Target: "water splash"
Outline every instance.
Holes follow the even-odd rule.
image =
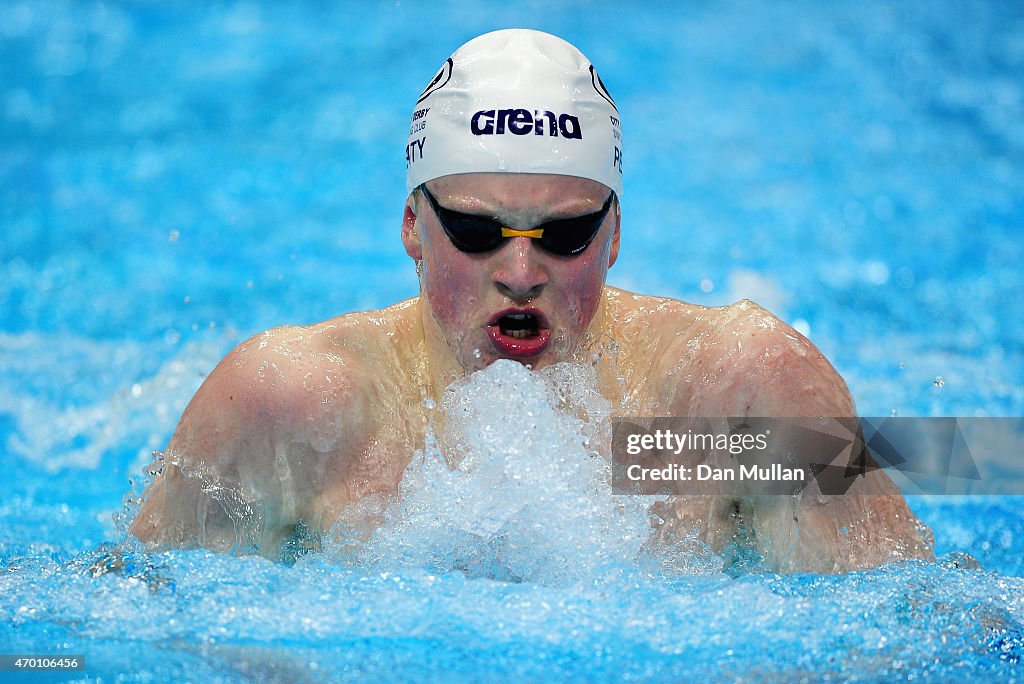
[[[355,556],[360,564],[376,568],[417,567],[443,573],[461,571],[468,576],[556,585],[594,575],[601,567],[633,565],[651,534],[647,509],[655,499],[612,494],[608,454],[610,403],[597,392],[597,377],[593,367],[563,363],[535,372],[511,361],[499,361],[447,389],[441,400],[425,450],[418,452],[403,477],[397,499],[385,508],[377,501],[360,504],[332,531],[329,549],[350,553],[361,535],[355,521],[377,515],[382,523]]]

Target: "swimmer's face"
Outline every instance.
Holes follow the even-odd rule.
[[[514,359],[538,368],[575,357],[599,305],[607,271],[618,255],[619,211],[614,201],[593,241],[577,256],[561,256],[544,250],[536,239],[522,236],[508,238],[492,251],[477,253],[461,252],[448,238],[429,202],[417,192],[407,206],[402,238],[409,256],[423,261],[422,296],[445,341],[463,368],[470,370],[481,368],[500,358]],[[611,191],[597,181],[556,175],[478,173],[454,175],[430,181],[427,186],[442,208],[497,219],[506,227],[528,230],[550,221],[576,217],[600,211]]]

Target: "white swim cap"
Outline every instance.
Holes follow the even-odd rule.
[[[408,192],[427,181],[452,174],[476,172],[541,173],[576,176],[596,180],[622,195],[622,140],[617,108],[589,60],[573,45],[557,37],[535,30],[509,29],[484,34],[461,46],[445,63],[420,96],[413,113],[406,150]]]

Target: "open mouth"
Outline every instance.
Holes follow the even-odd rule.
[[[550,339],[550,330],[543,314],[539,311],[523,309],[505,310],[496,316],[486,328],[489,336],[500,355],[512,358],[529,358],[537,355],[545,349]]]
[[[528,313],[517,313],[505,315],[501,317],[498,322],[499,328],[502,334],[510,336],[517,339],[525,339],[531,337],[535,337],[539,331],[538,319],[535,315]]]

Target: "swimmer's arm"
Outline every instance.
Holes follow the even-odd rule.
[[[363,409],[357,389],[359,368],[336,354],[324,355],[303,348],[307,341],[301,329],[283,328],[253,338],[232,351],[207,378],[186,409],[164,454],[163,464],[147,491],[129,532],[155,548],[199,546],[222,552],[256,552],[272,557],[299,520],[317,527],[321,496],[338,481],[338,473],[362,436]]]
[[[835,572],[874,566],[885,562],[910,558],[930,558],[932,553],[919,523],[897,488],[882,470],[870,471],[843,495],[822,496],[813,482],[800,496],[750,496],[732,502],[733,519],[745,527],[744,536],[753,537],[768,566],[777,571]],[[856,416],[854,403],[843,380],[815,346],[783,322],[749,302],[729,307],[732,318],[718,336],[725,351],[707,376],[717,378],[715,391],[700,394],[691,392],[675,395],[684,404],[673,407],[681,415],[730,416]],[[820,459],[813,454],[808,454],[806,466]]]

